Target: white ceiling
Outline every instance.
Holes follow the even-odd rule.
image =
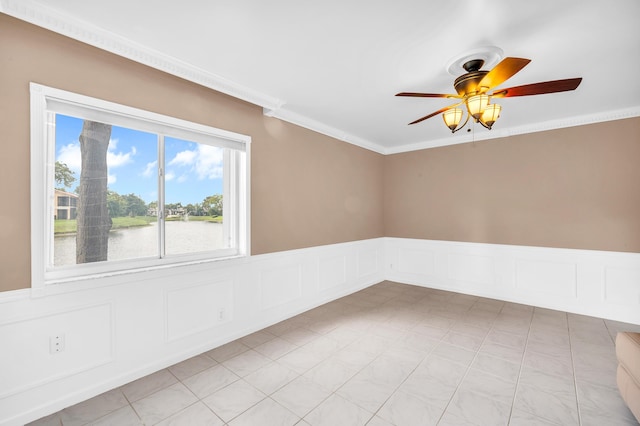
[[[636,0],[550,0],[528,1],[504,0],[321,0],[180,0],[0,0],[0,11],[263,106],[269,114],[382,153],[389,153],[508,135],[640,115],[640,2]],[[500,87],[583,76],[583,83],[573,92],[504,99],[501,117],[490,132],[477,125],[471,133],[462,131],[452,135],[438,116],[413,126],[406,124],[451,103],[448,99],[400,98],[393,95],[401,91],[452,93],[454,76],[446,70],[451,60],[487,46],[499,47],[506,56],[530,58],[533,62]]]

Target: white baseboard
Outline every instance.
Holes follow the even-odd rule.
[[[59,410],[315,307],[385,280],[424,286],[633,323],[640,324],[640,254],[392,238],[373,239],[249,257],[244,259],[103,278],[92,282],[64,284],[41,291],[22,290],[0,293],[0,340],[5,350],[0,351],[0,426],[20,425]],[[64,334],[65,349],[59,353],[50,354],[50,337]]]

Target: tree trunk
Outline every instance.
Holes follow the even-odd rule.
[[[107,195],[107,153],[111,132],[111,125],[85,120],[79,140],[81,151],[81,172],[79,186],[79,196],[77,214],[76,259],[77,264],[107,260],[108,246],[108,235],[112,225],[111,219],[108,212]]]

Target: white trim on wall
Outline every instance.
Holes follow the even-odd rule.
[[[50,285],[44,288],[0,292],[0,341],[4,350],[0,352],[0,366],[6,369],[0,375],[0,426],[21,425],[89,398],[333,300],[370,286],[384,280],[384,238],[374,239],[205,263],[187,265]],[[63,333],[66,347],[61,353],[51,353],[50,337]]]
[[[640,116],[640,107],[633,107],[628,109],[615,111],[602,111],[594,115],[579,116],[505,129],[495,129],[490,132],[474,135],[458,134],[451,137],[388,148],[376,142],[362,138],[287,109],[285,101],[234,82],[216,74],[211,73],[158,51],[149,48],[91,24],[29,0],[0,0],[0,12],[134,61],[248,102],[261,107],[265,116],[277,118],[351,144],[385,155],[496,138],[615,120]]]
[[[458,144],[494,139],[571,127],[593,124],[610,121],[632,118],[640,116],[640,107],[635,107],[611,111],[603,111],[595,114],[576,116],[565,119],[534,123],[518,127],[502,128],[495,128],[488,132],[471,133],[461,132],[454,136],[412,144],[408,144],[384,150],[384,154],[388,155]]]
[[[394,238],[378,238],[274,253],[205,264],[195,264],[178,267],[47,286],[45,292],[26,289],[0,293],[0,340],[6,350],[0,352],[0,365],[12,367],[0,380],[0,426],[21,425],[89,398],[328,302],[386,280],[440,289],[632,323],[640,324],[640,253],[629,253]],[[64,334],[67,348],[60,353],[50,353],[50,336]]]
[[[485,297],[637,324],[640,324],[640,253],[631,253],[476,243],[393,238],[386,238],[385,243],[385,278],[389,280]]]

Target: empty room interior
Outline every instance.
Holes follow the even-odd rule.
[[[640,417],[640,84],[636,75],[640,62],[640,2],[625,0],[604,8],[601,2],[418,1],[380,2],[211,1],[207,2],[0,0],[0,118],[2,131],[0,277],[0,426],[26,425],[480,425],[637,425]]]

